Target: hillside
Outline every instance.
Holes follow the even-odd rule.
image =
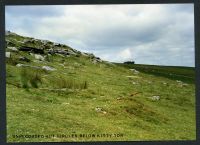
[[[122,64],[116,63],[117,65],[125,67],[131,69],[133,68],[138,70],[144,73],[151,74],[157,76],[165,77],[174,80],[178,80],[182,81],[186,83],[189,83],[194,84],[195,80],[195,71],[194,67],[190,67],[176,66],[159,66],[153,65],[135,64]]]
[[[14,33],[6,31],[6,75],[7,119],[7,138],[8,142],[45,142],[80,141],[127,141],[150,140],[196,140],[195,101],[195,84],[191,81],[184,81],[184,79],[174,79],[160,75],[156,75],[146,72],[138,67],[126,66],[122,64],[115,64],[101,60],[100,58],[92,54],[84,53],[65,45],[43,40],[20,36]],[[35,137],[25,137],[22,135],[42,135]],[[181,68],[184,72],[188,72],[188,68]],[[166,70],[174,72],[169,66]],[[164,69],[160,65],[155,68]],[[190,76],[193,77],[193,72]],[[45,135],[45,137],[40,136]]]

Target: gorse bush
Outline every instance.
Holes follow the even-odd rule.
[[[29,87],[38,88],[40,83],[41,85],[42,83],[42,78],[41,76],[43,72],[40,70],[32,69],[28,68],[30,69],[26,68],[22,68],[21,71],[21,75],[20,73],[22,86],[24,88],[31,88]]]

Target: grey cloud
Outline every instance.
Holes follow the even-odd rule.
[[[42,7],[32,6],[28,9],[24,7],[12,7],[6,8],[6,28],[14,31],[20,34],[28,35],[42,39],[50,39],[50,40],[68,44],[68,45],[82,51],[92,52],[106,60],[121,62],[132,59],[136,61],[136,63],[159,64],[166,65],[183,65],[194,66],[194,23],[193,4],[166,4],[164,5],[119,5],[115,6],[111,5],[99,6],[55,6],[50,8],[46,7]]]
[[[57,16],[62,15],[64,11],[62,7],[62,6],[33,6],[6,6],[6,13],[13,16],[18,17],[31,17],[29,18],[37,17],[41,18],[42,17],[53,16]]]

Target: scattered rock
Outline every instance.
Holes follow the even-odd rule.
[[[180,83],[179,86],[182,87],[188,86],[188,84],[184,83]]]
[[[154,96],[150,97],[151,100],[156,101],[160,100],[160,96]]]
[[[23,66],[23,64],[18,64],[15,66],[19,67]]]
[[[122,100],[122,97],[118,97],[117,100]]]
[[[103,62],[102,61],[99,57],[95,57],[95,56],[91,58],[92,63],[95,64],[99,62]]]
[[[28,43],[32,41],[28,39],[24,39],[23,42],[24,43]]]
[[[51,48],[50,50],[49,48],[47,52],[52,55],[55,54],[54,50]]]
[[[81,52],[82,55],[87,57],[88,55],[89,57],[89,54],[84,52]]]
[[[178,80],[175,81],[178,83],[184,83],[182,81]]]
[[[69,55],[71,54],[67,51],[60,49],[56,50],[53,51],[56,53],[65,55]]]
[[[44,50],[40,48],[29,47],[27,46],[23,46],[18,49],[21,51],[28,51],[39,54],[44,54]]]
[[[8,40],[6,40],[6,46],[10,46],[15,47],[16,45],[16,44]]]
[[[66,102],[62,104],[66,105],[69,105],[71,103]]]
[[[132,82],[133,86],[134,85],[138,84],[136,82]]]
[[[35,59],[42,61],[46,60],[45,59],[42,55],[35,54]]]
[[[54,41],[53,45],[56,46],[60,47],[61,45],[62,44],[56,43]]]
[[[104,110],[103,109],[99,107],[96,107],[95,110],[96,112],[100,112]]]
[[[163,82],[163,85],[167,85],[167,83],[165,82]]]
[[[140,74],[138,73],[140,72],[135,69],[129,69],[132,71],[136,74]]]
[[[107,112],[105,111],[101,112],[104,114],[107,114]]]
[[[19,50],[15,47],[8,47],[6,48],[12,51],[17,52]]]
[[[132,78],[136,78],[134,79],[140,78],[142,77],[136,76],[127,76],[126,77],[131,79]]]
[[[35,56],[34,53],[28,53],[32,56]]]
[[[186,83],[181,82],[183,81],[176,80],[176,81],[180,87],[188,86],[188,84]]]
[[[102,109],[104,108],[97,107],[96,106],[95,111],[100,113],[107,114],[107,112]]]
[[[92,60],[92,63],[95,64],[97,63],[97,60],[93,59],[95,60]]]
[[[29,59],[25,57],[22,56],[20,57],[19,58],[20,61],[30,62],[30,59]]]
[[[62,54],[57,53],[55,54],[61,57],[66,57],[66,56]]]
[[[49,66],[42,66],[42,69],[49,71],[53,71],[56,70],[56,69]]]
[[[6,58],[10,58],[11,57],[11,53],[10,52],[6,52]]]
[[[67,50],[68,53],[72,55],[76,55],[76,53],[75,52],[71,50]]]
[[[20,67],[30,67],[36,69],[40,69],[42,68],[38,66],[34,66],[23,64],[18,64],[15,66]]]
[[[24,44],[24,42],[22,41],[16,41],[19,43]]]

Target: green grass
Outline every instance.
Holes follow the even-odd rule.
[[[141,72],[139,74],[135,74],[126,67],[115,64],[99,63],[93,64],[89,58],[84,56],[75,57],[75,56],[63,58],[56,55],[52,56],[53,61],[33,62],[34,58],[22,52],[17,52],[14,57],[25,56],[31,60],[29,63],[25,62],[22,63],[37,66],[41,66],[48,65],[57,69],[51,72],[42,72],[38,73],[33,71],[24,73],[27,75],[22,75],[21,68],[17,67],[11,63],[6,63],[6,75],[7,119],[7,138],[8,142],[53,142],[76,141],[129,141],[164,140],[196,140],[195,100],[195,85],[189,80],[179,79],[187,85],[182,85],[174,79],[166,76],[152,74],[151,70],[147,65],[148,71],[143,73],[142,66],[136,65],[133,67]],[[154,66],[153,70],[175,74],[181,74],[193,77],[194,72],[193,68],[166,67],[158,66]],[[21,135],[19,134],[41,135],[64,134],[69,135],[77,133],[78,137],[62,138],[57,137],[43,138],[13,138],[13,135]],[[108,137],[84,138],[80,137],[79,134],[105,134],[103,133],[116,134],[122,134],[124,136],[107,138]],[[22,87],[21,77],[26,76],[32,76],[27,78],[30,86],[28,90]],[[36,87],[32,86],[30,80],[36,76],[32,74],[37,74],[42,83],[38,83]],[[155,95],[160,96],[160,100],[154,101],[149,98]],[[101,111],[96,111],[96,108],[101,108]]]

